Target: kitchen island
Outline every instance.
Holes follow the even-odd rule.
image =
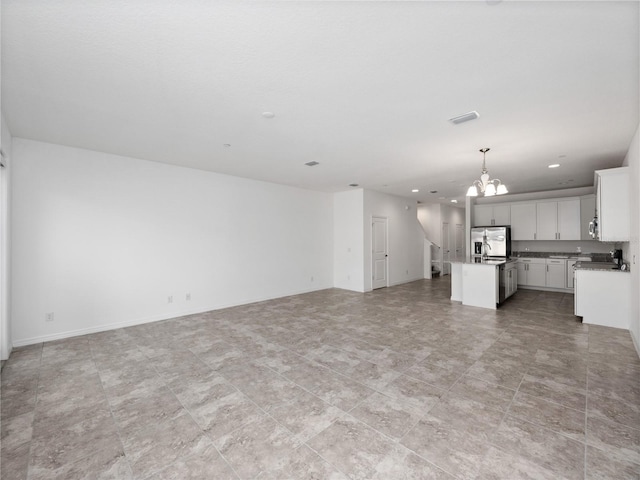
[[[468,261],[451,263],[451,300],[461,302],[465,305],[491,309],[496,309],[498,305],[514,293],[517,289],[517,273],[515,260],[508,259],[504,260],[484,259],[480,262],[474,262]]]

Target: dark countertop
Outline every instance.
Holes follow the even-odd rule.
[[[577,262],[574,266],[576,270],[587,270],[608,271],[624,273],[629,273],[629,270],[622,270],[619,268],[612,262]]]
[[[517,258],[512,257],[507,259],[485,259],[480,262],[476,262],[472,260],[463,260],[453,261],[450,263],[457,263],[469,265],[481,265],[496,266],[503,265],[509,263],[513,263],[517,261]]]
[[[570,259],[574,260],[576,259],[589,258],[594,262],[611,262],[612,260],[611,255],[607,253],[567,252],[542,252],[520,251],[512,251],[512,257],[523,258],[541,258],[545,259],[549,258]]]

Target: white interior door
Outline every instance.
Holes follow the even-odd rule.
[[[383,217],[372,217],[372,288],[375,289],[388,286],[388,259],[387,236],[387,219]]]
[[[460,224],[455,224],[455,260],[459,260],[463,259],[465,255],[464,248],[465,239],[464,234],[464,225]]]
[[[443,222],[442,225],[442,246],[443,266],[442,270],[444,275],[448,275],[450,272],[451,248],[450,243],[450,227],[449,223]]]

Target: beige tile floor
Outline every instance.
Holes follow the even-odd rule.
[[[3,479],[275,479],[564,479],[638,479],[640,475],[640,362],[627,331],[582,325],[572,314],[572,295],[521,290],[496,312],[451,303],[447,277],[360,294],[334,289],[16,349],[2,371],[1,473]]]

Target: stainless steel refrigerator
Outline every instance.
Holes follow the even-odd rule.
[[[494,227],[475,227],[471,229],[471,237],[472,259],[479,261],[483,258],[507,258],[511,256],[511,231],[509,226],[496,226]]]

